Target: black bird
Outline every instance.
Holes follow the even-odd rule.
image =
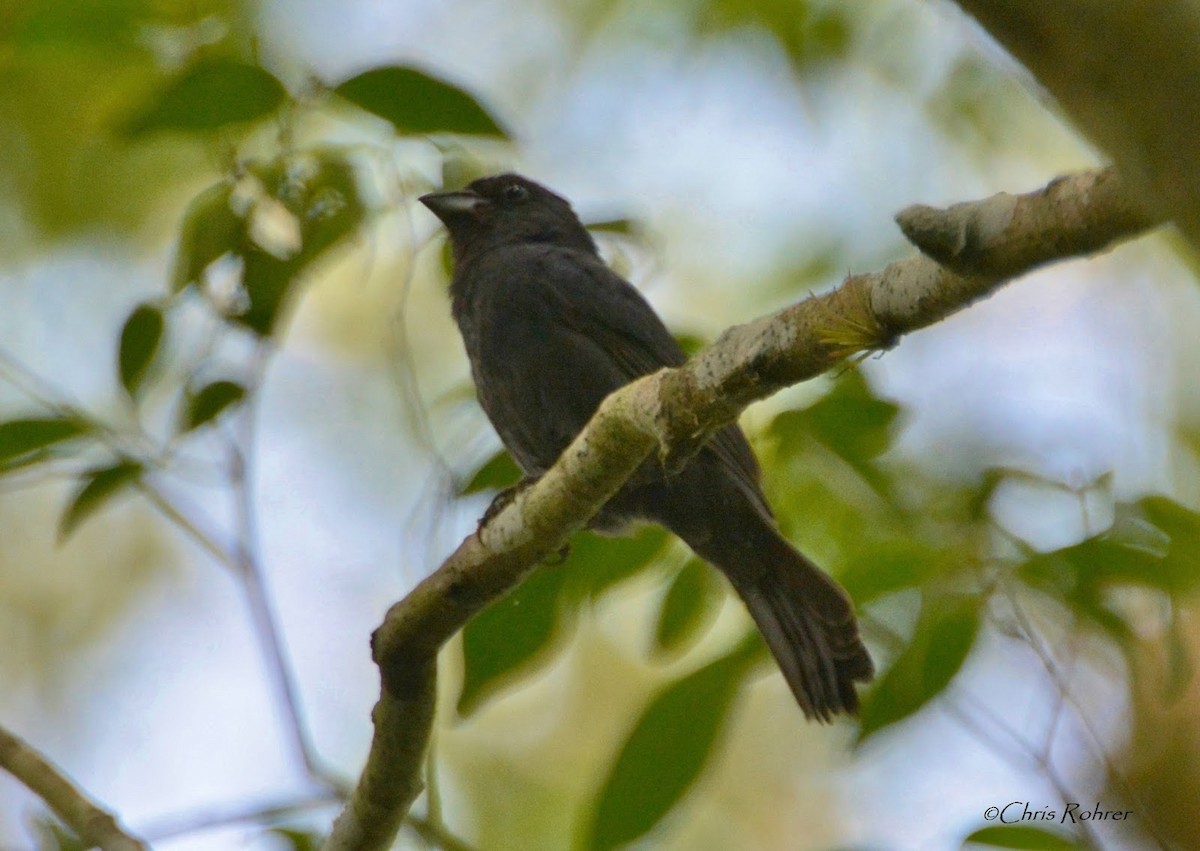
[[[461,191],[428,194],[419,199],[448,227],[455,268],[451,284],[452,312],[463,337],[479,401],[509,451],[528,477],[540,477],[579,433],[608,394],[639,377],[686,361],[681,348],[639,292],[604,264],[591,237],[566,200],[523,176],[505,174],[477,180]],[[874,666],[860,638],[853,607],[844,590],[781,537],[759,484],[758,465],[741,430],[734,424],[721,429],[682,470],[668,477],[654,458],[648,459],[601,511],[593,526],[613,530],[639,518],[661,523],[727,576],[750,612],[806,716],[828,722],[835,713],[858,711],[854,682],[870,680]]]

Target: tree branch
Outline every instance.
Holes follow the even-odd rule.
[[[0,726],[0,765],[47,804],[50,809],[90,848],[95,847],[108,851],[147,851],[145,842],[122,829],[114,816],[92,800],[72,783],[60,770],[34,748],[12,733]]]
[[[1136,3],[1087,0],[957,0],[959,6],[972,16],[1048,90],[1079,129],[1105,150],[1140,197],[1173,219],[1194,247],[1200,248],[1200,134],[1200,98],[1196,98],[1196,82],[1200,76],[1200,4],[1195,0],[1140,0]]]
[[[853,354],[892,347],[902,335],[937,322],[1036,266],[1101,248],[1141,233],[1159,220],[1141,210],[1113,172],[1098,171],[1059,180],[1039,192],[1016,198],[1004,195],[941,212],[922,209],[912,230],[933,252],[974,272],[959,275],[924,254],[888,265],[882,272],[848,277],[839,288],[725,332],[713,345],[678,369],[664,369],[611,394],[558,461],[535,485],[524,490],[483,528],[466,539],[443,565],[391,608],[373,638],[373,656],[381,671],[383,694],[374,714],[376,734],[363,776],[325,846],[326,850],[386,849],[420,788],[418,774],[434,712],[436,655],[442,646],[476,613],[514,587],[538,563],[560,548],[569,534],[583,526],[654,450],[668,468],[677,467],[750,403],[826,371]],[[931,228],[934,233],[958,232],[966,236],[950,241],[920,237]]]
[[[895,219],[904,233],[924,254],[960,275],[1009,276],[1022,273],[1050,260],[1096,253],[1133,234],[1162,222],[1164,217],[1140,203],[1113,167],[1056,178],[1041,190],[1018,196],[1002,193],[982,201],[957,204],[943,210],[916,204],[898,213]]]

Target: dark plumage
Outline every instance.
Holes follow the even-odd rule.
[[[475,181],[463,191],[425,195],[420,199],[448,228],[456,267],[451,285],[452,312],[464,339],[479,400],[508,450],[529,477],[541,476],[585,425],[605,396],[639,376],[686,361],[682,350],[642,295],[601,261],[592,238],[564,199],[520,175],[506,174]],[[759,470],[749,445],[737,425],[724,427],[680,472],[668,478],[651,458],[597,516],[596,526],[614,529],[633,519],[648,519],[664,525],[728,577],[756,622],[805,715],[826,721],[835,713],[857,711],[856,681],[870,680],[874,668],[859,635],[852,604],[839,586],[797,551],[779,533],[758,482]]]

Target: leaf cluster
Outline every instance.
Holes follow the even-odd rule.
[[[1020,588],[1072,613],[1082,627],[1131,655],[1136,650],[1133,633],[1112,592],[1127,587],[1179,600],[1196,592],[1200,516],[1165,497],[1149,497],[1121,507],[1114,527],[1062,549],[1042,554],[1020,545],[1002,559],[995,556],[997,539],[1006,537],[988,511],[990,496],[1009,473],[997,470],[972,485],[949,485],[887,458],[904,411],[875,393],[859,371],[848,371],[817,403],[777,415],[757,441],[773,505],[793,538],[839,578],[855,600],[882,673],[864,695],[857,743],[900,734],[940,701],[951,700],[982,634],[999,630],[994,599]],[[663,588],[655,621],[647,627],[646,664],[653,667],[687,658],[698,659],[692,670],[664,681],[642,708],[600,775],[598,796],[588,804],[580,826],[580,848],[614,848],[645,837],[665,822],[720,756],[724,733],[737,715],[738,697],[765,670],[768,657],[753,631],[714,650],[712,626],[731,592],[712,568],[681,553],[655,528],[617,542],[580,533],[565,564],[541,567],[510,596],[494,604],[466,627],[462,646],[464,671],[457,709],[464,717],[538,675],[573,638],[578,607],[596,604],[616,583],[637,575],[660,577]],[[1075,839],[1036,827],[991,825],[971,835],[971,843],[1001,847],[1076,848]],[[481,465],[464,490],[501,487],[516,478],[516,468],[502,452]],[[1191,662],[1179,664],[1171,688],[1176,696],[1191,677]],[[897,622],[912,624],[902,632],[885,625]]]

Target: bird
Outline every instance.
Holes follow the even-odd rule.
[[[543,475],[584,427],[605,397],[637,378],[687,361],[679,344],[640,291],[605,264],[592,237],[564,197],[522,175],[507,173],[477,179],[461,190],[430,193],[418,198],[447,229],[453,264],[449,289],[451,313],[463,340],[479,404],[528,481]],[[724,574],[755,622],[805,717],[828,723],[838,714],[858,714],[857,683],[871,680],[875,668],[860,636],[853,604],[841,586],[796,549],[779,530],[760,484],[760,469],[746,437],[735,423],[719,429],[678,471],[667,472],[656,458],[648,458],[598,513],[591,528],[614,533],[640,520],[659,523],[680,538],[701,558]]]

